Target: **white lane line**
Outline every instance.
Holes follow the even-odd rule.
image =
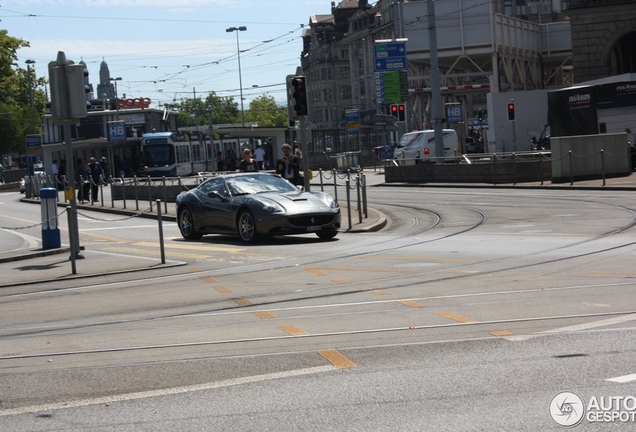
[[[518,335],[503,338],[510,341],[523,341],[543,335],[572,332],[582,331],[600,327],[623,323],[636,320],[636,314],[625,315],[616,317],[592,322],[575,325],[553,329],[530,335]]]
[[[606,379],[606,381],[608,381],[620,383],[624,383],[634,381],[636,381],[636,374],[629,374],[631,375],[626,375],[613,378]]]
[[[220,388],[253,383],[284,378],[314,374],[337,370],[336,366],[330,365],[265,374],[194,385],[146,391],[88,399],[58,403],[17,408],[12,409],[0,410],[0,417],[12,415],[16,415],[46,411],[72,408],[100,404],[108,404],[119,402],[186,393],[190,392]]]

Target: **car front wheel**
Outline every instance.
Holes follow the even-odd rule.
[[[257,231],[255,221],[253,216],[248,210],[243,210],[239,215],[237,222],[237,231],[241,239],[246,243],[252,243],[256,242],[257,238]]]
[[[196,232],[194,224],[194,218],[192,213],[190,209],[185,206],[179,213],[178,220],[179,228],[182,236],[186,239],[191,240],[199,239],[203,236],[200,233]]]

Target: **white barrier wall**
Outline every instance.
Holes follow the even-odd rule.
[[[561,137],[551,137],[552,161],[552,182],[557,183],[565,182],[571,179],[590,179],[606,177],[630,176],[630,154],[626,132],[618,134],[607,134]]]

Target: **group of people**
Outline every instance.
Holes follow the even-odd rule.
[[[301,169],[300,167],[302,155],[296,141],[295,143],[296,151],[289,144],[285,143],[282,147],[283,156],[275,163],[275,172],[295,185],[303,185],[303,180],[300,174]],[[243,158],[240,162],[238,168],[239,172],[256,172],[262,170],[266,161],[265,152],[260,146],[254,151],[254,158],[250,149],[246,148],[243,152]]]
[[[110,169],[108,161],[103,156],[98,163],[95,157],[91,157],[87,165],[81,158],[77,159],[76,175],[78,187],[77,200],[83,203],[89,200],[93,202],[98,201],[99,189],[102,179],[106,183],[110,183]]]

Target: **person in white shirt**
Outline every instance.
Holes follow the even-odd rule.
[[[259,167],[259,170],[263,170],[266,156],[265,150],[259,145],[254,152],[254,156],[256,160]]]

